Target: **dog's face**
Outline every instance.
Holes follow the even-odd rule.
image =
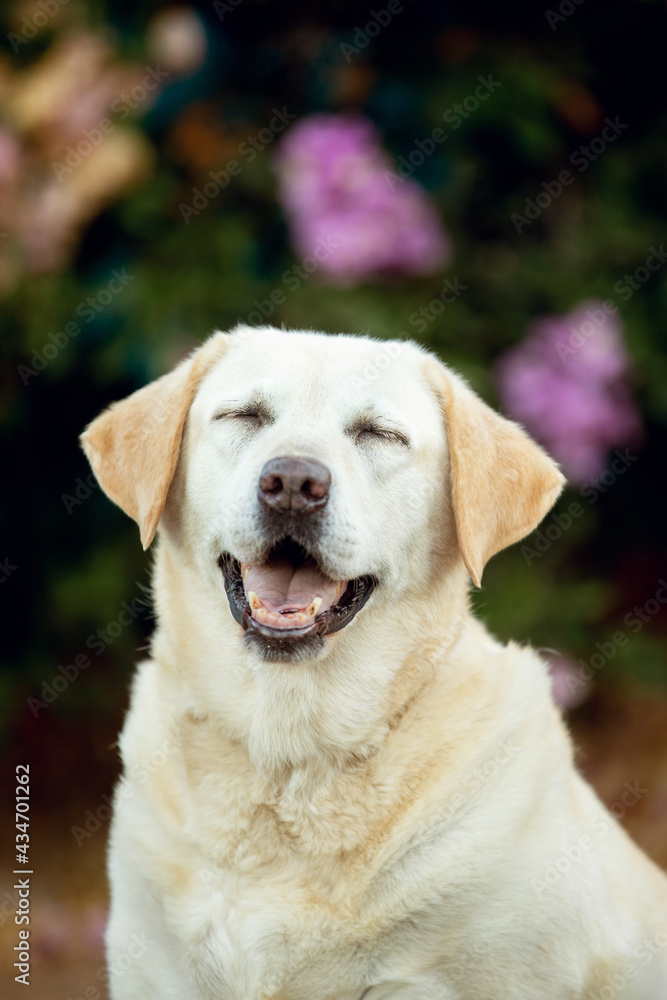
[[[402,598],[427,599],[438,573],[465,565],[477,584],[486,559],[535,527],[561,489],[562,478],[551,461],[519,428],[495,414],[457,377],[415,344],[378,342],[367,338],[243,328],[230,335],[218,334],[176,370],[103,413],[84,434],[83,444],[104,490],[140,523],[144,545],[149,544],[160,520],[168,539],[220,594],[221,613],[233,615],[254,655],[270,660],[309,660],[319,657],[365,607],[390,594],[390,614],[400,614]]]
[[[206,571],[213,565],[226,589],[231,613],[246,631],[246,644],[266,659],[306,659],[322,654],[326,637],[348,626],[377,587],[397,594],[428,582],[434,551],[443,552],[445,540],[452,535],[448,504],[446,435],[438,403],[424,376],[425,354],[411,344],[388,345],[367,339],[261,330],[233,340],[227,352],[204,379],[189,411],[179,469],[168,501],[166,519]]]

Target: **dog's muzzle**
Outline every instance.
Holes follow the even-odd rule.
[[[309,546],[319,533],[321,522],[317,515],[328,502],[332,476],[325,466],[312,459],[280,457],[266,463],[260,474],[257,492],[269,547],[266,556],[253,564],[239,562],[231,553],[224,553],[218,558],[232,615],[247,633],[247,637],[267,659],[303,659],[321,652],[323,637],[346,627],[365,604],[377,582],[370,574],[350,580],[333,580],[323,572]]]

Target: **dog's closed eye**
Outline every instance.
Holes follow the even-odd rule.
[[[260,402],[250,400],[247,404],[233,405],[226,406],[217,411],[213,418],[214,421],[227,420],[232,420],[241,422],[245,427],[254,427],[259,428],[273,422],[273,415],[266,405]]]
[[[395,428],[390,427],[373,420],[364,419],[350,427],[348,433],[353,437],[355,444],[362,445],[366,443],[385,442],[396,443],[408,448],[410,447],[410,441],[405,433]]]

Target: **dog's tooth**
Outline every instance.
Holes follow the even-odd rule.
[[[322,603],[322,598],[316,596],[306,610],[306,614],[315,617],[317,614]]]
[[[248,592],[248,599],[251,609],[255,610],[263,607],[262,603],[255,592]]]

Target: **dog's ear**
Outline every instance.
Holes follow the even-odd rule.
[[[498,415],[473,392],[464,381],[433,359],[428,359],[425,373],[439,400],[444,418],[449,450],[451,495],[460,552],[473,582],[479,587],[485,563],[496,553],[524,537],[536,527],[552,506],[562,489],[565,479],[551,459],[518,425]]]
[[[81,436],[80,441],[100,486],[110,499],[138,523],[144,550],[149,546],[154,537],[177,464],[185,420],[202,378],[226,351],[229,337],[219,332],[172,371],[111,406],[94,420]]]

